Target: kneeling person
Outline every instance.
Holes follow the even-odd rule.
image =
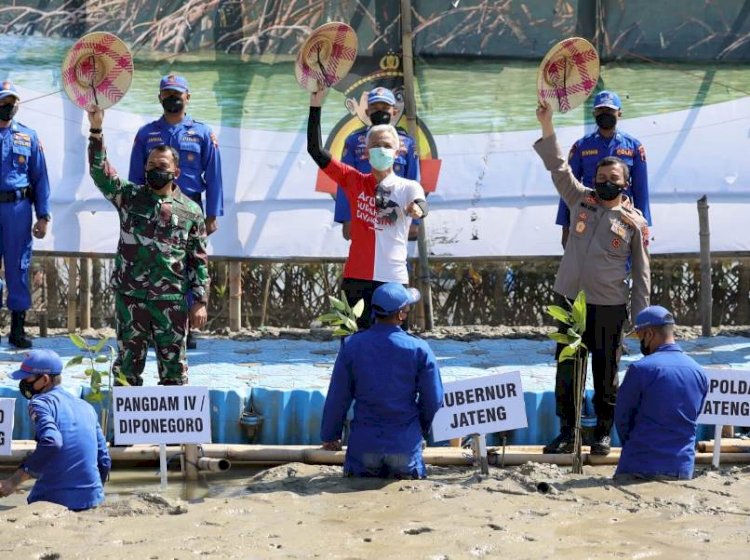
[[[697,420],[708,390],[707,378],[701,366],[683,352],[674,339],[674,316],[662,306],[650,306],[639,313],[634,324],[644,358],[630,365],[619,391],[615,411],[616,427],[622,443],[622,450],[615,476],[629,475],[639,478],[660,478],[689,479],[693,477]]]
[[[394,478],[425,478],[426,471],[422,457],[422,440],[427,436],[435,414],[442,404],[443,388],[438,366],[433,353],[426,342],[402,330],[399,325],[404,321],[412,305],[419,300],[419,292],[397,283],[385,283],[375,290],[371,301],[375,322],[370,328],[345,338],[336,360],[325,403],[321,431],[324,449],[341,449],[340,439],[346,417],[353,400],[355,405],[343,473],[352,476]]]
[[[90,404],[62,388],[61,381],[62,361],[56,353],[50,350],[33,350],[26,356],[19,369],[11,374],[10,378],[21,381],[19,387],[23,396],[30,400],[28,409],[35,428],[36,449],[24,461],[13,475],[0,483],[0,496],[9,496],[23,482],[32,478],[37,479],[27,499],[28,503],[43,501],[55,503],[73,510],[83,510],[98,506],[104,499],[103,485],[109,474],[111,463],[105,440],[94,410]]]

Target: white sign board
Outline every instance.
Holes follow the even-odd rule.
[[[718,369],[706,368],[705,370],[708,380],[708,392],[697,423],[712,425],[750,426],[750,371],[731,369]]]
[[[14,420],[15,399],[9,398],[0,398],[0,456],[5,455],[11,455],[11,445]]]
[[[208,387],[180,386],[165,386],[161,387],[113,387],[113,405],[115,445],[152,444],[188,444],[211,443],[210,405]]]
[[[436,414],[432,425],[433,435],[435,442],[473,434],[484,434],[527,427],[527,420],[520,371],[501,374],[446,383],[444,387],[445,396],[443,406]]]

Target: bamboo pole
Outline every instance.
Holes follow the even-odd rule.
[[[750,453],[750,440],[746,440],[737,438],[722,438],[721,443],[721,451],[725,453]],[[712,453],[715,447],[715,443],[712,439],[707,441],[698,441],[697,448],[699,452]]]
[[[241,329],[241,301],[242,297],[241,274],[241,261],[230,261],[229,266],[229,288],[230,296],[229,315],[230,331],[237,332]]]
[[[73,257],[67,257],[66,259],[68,267],[68,279],[67,324],[68,332],[71,333],[75,332],[77,327],[77,259]]]
[[[267,313],[272,273],[272,264],[265,264],[263,267],[263,290],[261,310],[260,323],[261,327],[265,326],[267,319]]]
[[[418,138],[416,100],[414,80],[413,38],[411,0],[401,0],[401,23],[405,105],[405,112],[409,133],[416,142]],[[419,264],[420,274],[418,284],[422,297],[424,313],[425,330],[431,331],[434,326],[432,303],[430,271],[428,259],[428,252],[426,239],[425,218],[421,218],[418,234]]]
[[[81,330],[86,330],[91,328],[91,284],[92,262],[91,258],[84,257],[80,259],[81,272],[80,273],[80,326]]]
[[[300,462],[312,464],[342,465],[346,451],[327,451],[317,446],[289,445],[206,444],[201,446],[204,457],[227,460],[234,463],[279,464],[293,462]],[[505,466],[521,465],[528,462],[564,465],[572,465],[572,454],[549,455],[540,453],[542,446],[506,446]],[[428,447],[422,452],[426,464],[448,466],[471,466],[475,463],[472,454],[467,450],[445,447]],[[137,445],[125,447],[112,447],[108,450],[114,463],[159,462],[159,445]],[[37,442],[30,440],[13,440],[12,454],[8,456],[0,456],[0,464],[18,463],[34,450]],[[609,456],[598,456],[583,453],[584,463],[591,466],[614,465],[619,461],[620,448],[613,448]],[[721,464],[750,464],[750,453],[721,452]],[[498,465],[501,459],[498,447],[488,448],[488,460],[490,465]],[[696,464],[711,464],[712,453],[700,452],[696,454]],[[167,446],[168,457],[182,452],[180,446]]]
[[[181,446],[182,450],[183,464],[183,476],[186,481],[195,481],[198,477],[198,459],[199,461],[198,446],[195,444],[186,444]]]
[[[711,336],[712,314],[712,301],[710,240],[709,219],[707,198],[706,194],[697,201],[699,219],[700,259],[701,280],[700,284],[701,306],[700,304],[701,314],[702,336],[706,337]]]

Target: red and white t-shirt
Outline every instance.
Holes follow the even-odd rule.
[[[371,173],[365,174],[337,160],[332,160],[323,171],[345,191],[351,210],[351,242],[348,256],[344,269],[344,277],[385,282],[408,283],[408,274],[406,265],[408,233],[412,218],[404,210],[414,200],[426,198],[423,189],[416,181],[403,178],[391,173],[379,184]]]

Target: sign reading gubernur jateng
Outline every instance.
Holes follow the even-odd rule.
[[[697,423],[712,425],[750,426],[750,371],[744,370],[705,368],[705,372],[708,379],[708,393],[702,407]]]
[[[432,428],[435,441],[440,441],[472,434],[484,434],[527,427],[527,421],[520,372],[511,372],[484,377],[445,383],[444,388],[444,400],[443,407],[439,409],[433,421]]]
[[[161,387],[114,387],[113,392],[113,408],[115,441],[117,445],[148,444],[195,444],[211,442],[210,407],[208,387],[183,386],[165,386]]]

